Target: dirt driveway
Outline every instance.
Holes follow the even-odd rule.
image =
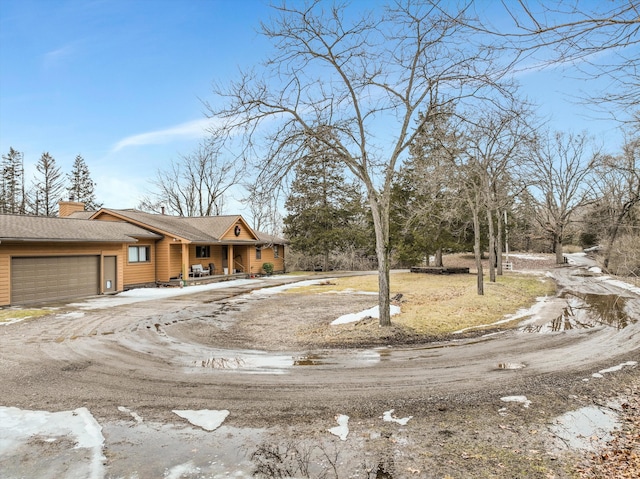
[[[638,294],[577,266],[552,270],[559,286],[560,296],[537,307],[520,329],[491,335],[470,335],[436,343],[400,344],[391,336],[390,343],[329,350],[327,338],[312,331],[324,331],[337,316],[374,307],[377,298],[363,294],[335,295],[277,294],[278,278],[231,283],[226,288],[124,304],[108,298],[62,306],[45,317],[0,327],[0,465],[3,477],[189,478],[204,477],[313,477],[364,478],[571,477],[570,468],[586,450],[602,444],[609,432],[605,419],[594,419],[602,428],[589,433],[585,444],[572,443],[563,413],[599,406],[607,414],[620,408],[639,384],[637,362],[640,358],[640,299]],[[618,297],[617,321],[592,326],[583,315],[593,315],[593,299],[604,297]],[[222,417],[221,423],[211,427],[211,417]],[[78,419],[82,434],[70,426]]]

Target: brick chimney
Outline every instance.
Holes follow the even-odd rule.
[[[71,200],[69,201],[59,201],[58,205],[59,207],[59,217],[67,217],[76,212],[85,210],[85,204],[81,202],[76,202]]]

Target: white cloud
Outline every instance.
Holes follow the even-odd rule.
[[[43,61],[43,66],[48,69],[56,67],[67,60],[74,54],[75,50],[75,46],[73,44],[69,44],[55,50],[50,51],[44,54]]]
[[[129,136],[117,142],[111,151],[115,152],[130,146],[135,146],[155,144],[165,144],[176,140],[195,139],[204,137],[208,128],[214,126],[215,119],[206,118],[194,120],[161,130],[153,131]]]

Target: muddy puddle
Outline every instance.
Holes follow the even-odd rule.
[[[283,374],[297,367],[334,367],[338,366],[350,368],[365,367],[377,364],[380,360],[380,354],[376,351],[359,351],[340,353],[334,352],[330,355],[321,353],[291,354],[281,354],[258,351],[241,351],[219,350],[214,354],[203,358],[189,361],[192,370],[221,370],[251,373]]]
[[[601,448],[612,439],[612,433],[619,425],[618,415],[610,409],[601,407],[589,406],[574,411],[570,411],[555,419],[549,429],[556,439],[555,447],[560,450],[565,449],[587,451],[593,451]]]
[[[630,316],[627,309],[627,298],[613,294],[601,294],[565,292],[559,298],[567,303],[560,314],[549,322],[542,324],[531,324],[521,328],[521,331],[531,333],[545,333],[594,328],[600,326],[605,326],[617,329],[622,329],[637,321]]]

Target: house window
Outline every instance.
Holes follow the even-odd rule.
[[[128,251],[128,259],[129,263],[149,262],[151,261],[150,252],[150,246],[129,246]]]
[[[275,258],[279,258],[279,245],[273,245],[274,257]]]
[[[210,246],[206,245],[208,246],[196,246],[195,252],[196,258],[209,258],[210,256]]]
[[[255,258],[258,260],[261,259],[261,251],[262,251],[260,247],[256,247],[256,254]]]

